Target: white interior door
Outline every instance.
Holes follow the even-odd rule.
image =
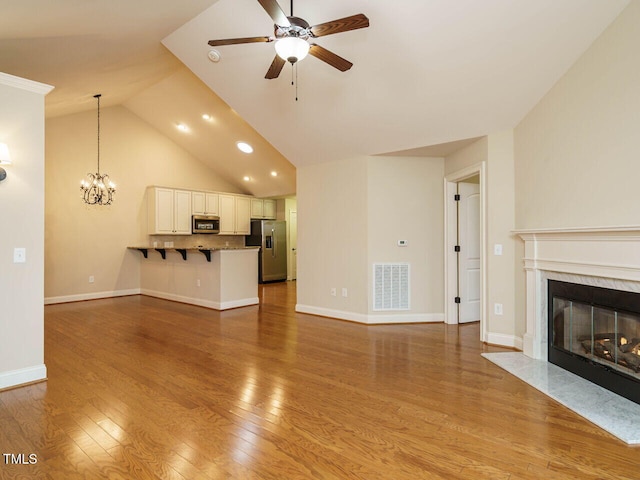
[[[480,265],[481,250],[480,235],[480,211],[481,205],[479,184],[460,182],[457,189],[461,199],[458,203],[458,244],[460,248],[458,255],[458,294],[460,298],[459,309],[459,323],[480,321],[481,272]]]
[[[290,256],[289,254],[291,268],[290,273],[290,279],[294,281],[297,277],[297,211],[290,211],[289,223],[290,233],[290,240],[289,244],[290,248]]]

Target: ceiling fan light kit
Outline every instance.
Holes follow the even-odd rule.
[[[293,0],[291,4],[291,16],[286,16],[276,0],[257,0],[274,22],[274,37],[269,36],[214,40],[207,42],[210,46],[214,47],[237,44],[265,42],[266,43],[275,41],[276,55],[264,78],[271,79],[277,78],[286,62],[294,64],[305,58],[309,54],[343,72],[351,68],[352,63],[330,51],[309,41],[319,37],[369,27],[369,20],[364,14],[358,14],[314,26],[310,26],[304,19],[293,16]]]
[[[299,37],[291,36],[293,37],[285,37],[276,41],[275,48],[277,55],[284,60],[293,64],[305,58],[309,52],[310,46],[308,42]]]

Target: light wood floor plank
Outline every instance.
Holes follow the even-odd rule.
[[[480,352],[503,350],[480,344],[478,324],[451,326],[441,324],[369,326],[295,313],[295,282],[260,286],[261,305],[222,312],[140,296],[46,306],[45,311],[45,358],[49,381],[0,393],[0,451],[38,455],[37,465],[0,464],[0,478],[93,479],[363,479],[571,479],[639,479],[640,449],[629,447],[481,357]]]

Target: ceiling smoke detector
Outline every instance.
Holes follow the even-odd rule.
[[[207,53],[208,57],[211,62],[217,63],[221,60],[221,56],[220,52],[214,49],[212,49]]]

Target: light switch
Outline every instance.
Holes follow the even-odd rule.
[[[24,248],[14,248],[14,255],[13,259],[14,263],[26,263],[26,249]]]
[[[499,256],[503,254],[503,245],[501,244],[494,244],[494,255]]]

